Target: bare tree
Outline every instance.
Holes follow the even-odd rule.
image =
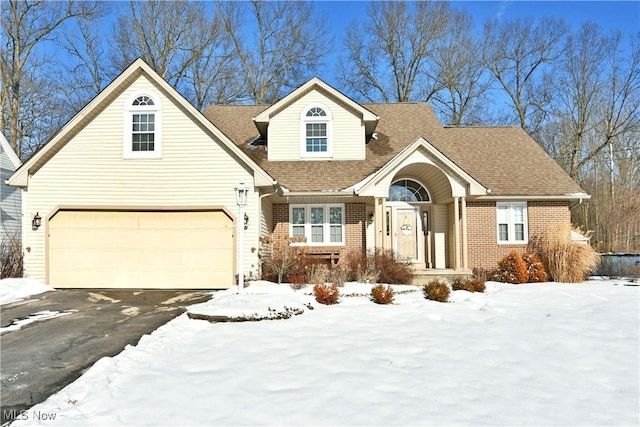
[[[232,54],[232,47],[222,28],[222,21],[202,2],[172,2],[154,0],[144,2],[130,1],[126,10],[119,13],[113,44],[112,61],[117,70],[121,70],[140,56],[159,74],[186,97],[200,110],[210,103],[224,103],[233,102],[241,96],[237,61]]]
[[[429,73],[433,87],[425,91],[425,98],[431,102],[443,122],[453,125],[465,125],[480,124],[486,121],[487,93],[491,85],[482,62],[480,43],[472,37],[473,21],[469,13],[465,11],[452,11],[445,36],[435,42],[433,51],[430,55]]]
[[[545,75],[545,67],[553,63],[561,53],[561,43],[567,31],[567,27],[561,20],[550,18],[542,18],[537,24],[531,17],[509,21],[488,20],[484,26],[483,59],[486,66],[510,100],[510,106],[515,113],[519,125],[528,132],[535,134],[547,115],[547,108],[551,101],[551,92],[548,87],[551,81],[550,75]]]
[[[2,36],[3,42],[0,48],[0,75],[2,79],[2,87],[0,97],[2,108],[0,128],[7,133],[9,142],[19,156],[23,157],[23,141],[26,135],[31,135],[30,144],[40,145],[43,141],[33,141],[38,133],[46,132],[47,120],[42,120],[41,114],[50,114],[53,109],[52,105],[43,105],[51,96],[45,96],[46,92],[43,73],[36,72],[48,61],[36,49],[43,44],[50,41],[60,32],[66,22],[75,19],[91,19],[97,6],[94,2],[74,1],[59,2],[10,0],[1,2],[2,12]],[[25,106],[25,99],[31,100],[29,107]],[[40,105],[42,109],[32,110]],[[28,121],[26,115],[32,115]]]
[[[64,37],[59,39],[60,48],[68,54],[69,59],[59,66],[66,72],[60,74],[56,88],[66,102],[70,117],[78,111],[104,88],[113,76],[108,73],[110,67],[103,35],[100,32],[100,25],[96,25],[97,18],[103,18],[108,12],[104,9],[112,3],[99,3],[100,8],[96,11],[94,20],[90,21],[80,20],[75,27],[65,32]]]
[[[328,53],[330,42],[325,18],[315,13],[311,2],[274,2],[252,1],[248,3],[234,2],[226,2],[218,3],[218,12],[222,17],[225,30],[233,42],[235,54],[240,60],[245,89],[250,100],[256,103],[273,103],[286,92],[297,87],[310,77],[319,69]]]
[[[428,1],[408,3],[404,1],[371,2],[367,10],[368,20],[363,22],[354,22],[348,30],[344,42],[347,55],[339,60],[339,67],[342,81],[348,89],[367,101],[404,102],[419,98],[428,99],[432,93],[424,93],[424,88],[432,88],[431,92],[438,89],[428,81],[425,66],[435,46],[435,42],[445,35],[451,12],[448,3]]]

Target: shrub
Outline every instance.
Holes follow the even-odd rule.
[[[442,281],[443,280],[435,279],[429,282],[423,287],[423,291],[425,298],[436,301],[441,302],[447,302],[450,294],[450,290],[447,284]]]
[[[468,278],[464,279],[460,278],[456,278],[452,283],[452,290],[456,291],[457,290],[464,290],[470,292],[479,292],[481,293],[485,291],[486,287],[484,281],[477,278]]]
[[[316,263],[311,265],[308,275],[308,283],[325,283],[330,280],[328,280],[330,271],[328,266],[323,263]]]
[[[372,287],[371,292],[371,297],[373,302],[377,304],[389,304],[393,303],[394,295],[394,290],[389,286],[385,286],[381,284]]]
[[[376,248],[373,253],[375,267],[379,273],[379,281],[383,283],[406,284],[410,284],[413,278],[413,272],[411,264],[408,262],[397,260],[393,251],[388,249],[384,249]]]
[[[466,288],[465,279],[461,278],[457,278],[452,281],[451,286],[452,290],[455,291],[462,290],[466,290]]]
[[[523,259],[521,254],[514,251],[507,255],[499,262],[498,275],[497,279],[500,281],[515,284],[526,283],[528,280],[527,264]]]
[[[9,278],[19,278],[23,276],[23,256],[20,238],[18,234],[13,235],[9,235],[0,243],[0,279]]]
[[[328,281],[337,285],[338,286],[342,287],[345,282],[349,280],[351,273],[349,269],[344,265],[339,264],[335,265],[331,265],[328,271]]]
[[[596,269],[599,262],[600,256],[591,246],[573,241],[570,237],[570,226],[567,224],[560,224],[549,227],[543,234],[534,237],[530,246],[539,254],[550,277],[557,282],[563,282],[570,283],[581,282],[587,279],[588,275]]]
[[[466,289],[472,292],[477,292],[482,293],[486,290],[486,286],[485,281],[477,278],[470,278],[472,279],[467,279],[467,281],[469,289]]]
[[[545,268],[540,256],[533,252],[529,251],[523,255],[523,259],[527,265],[527,274],[529,283],[533,283],[546,282],[548,279],[548,275]]]
[[[481,268],[475,267],[472,272],[472,276],[473,278],[483,282],[494,280],[499,274],[496,269],[485,268]]]
[[[287,281],[293,289],[298,290],[304,288],[308,282],[307,276],[303,274],[295,273],[297,274],[292,274],[288,276]]]
[[[262,272],[262,279],[276,281],[281,284],[283,279],[292,274],[303,274],[305,269],[309,262],[307,254],[307,247],[293,244],[301,241],[299,239],[286,237],[276,238],[272,236],[260,237],[261,246],[259,255],[261,260]]]
[[[323,304],[328,305],[337,304],[339,299],[339,292],[338,288],[336,284],[316,284],[313,289],[314,289],[314,296],[317,302]]]
[[[349,274],[347,280],[360,282],[363,283],[377,283],[379,276],[379,272],[376,266],[374,256],[370,253],[366,253],[360,250],[351,250],[343,255],[340,260],[339,264],[345,267]]]

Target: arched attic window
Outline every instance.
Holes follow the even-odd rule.
[[[162,142],[161,137],[161,112],[159,100],[149,93],[134,93],[128,99],[125,106],[125,122],[124,145],[123,149],[125,158],[160,158]]]
[[[402,179],[396,181],[390,186],[389,191],[388,201],[418,202],[430,202],[430,197],[426,189],[419,182],[409,179]]]
[[[331,138],[332,134],[331,124],[332,116],[330,111],[325,105],[312,105],[302,110],[301,119],[301,157],[326,157],[331,156],[332,146]]]

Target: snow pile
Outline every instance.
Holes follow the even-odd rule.
[[[55,289],[36,280],[27,278],[10,278],[0,280],[0,304],[7,304],[7,303],[23,299],[29,296],[53,290]]]
[[[639,425],[639,338],[640,288],[609,280],[575,285],[551,283],[519,286],[489,283],[485,294],[454,291],[449,304],[426,301],[417,287],[395,287],[407,291],[397,295],[394,305],[375,305],[367,297],[369,285],[346,284],[339,305],[323,306],[314,302],[308,288],[295,292],[286,285],[255,283],[239,296],[231,291],[215,295],[211,303],[191,308],[194,313],[248,315],[299,306],[305,313],[286,320],[234,323],[212,323],[180,316],[115,357],[101,359],[79,379],[27,413],[28,418],[13,425],[37,424],[37,414],[54,414],[55,421],[47,420],[46,425],[84,426],[157,425]]]

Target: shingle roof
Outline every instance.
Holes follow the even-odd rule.
[[[265,147],[250,144],[259,136],[252,118],[270,106],[210,106],[203,114],[261,167],[282,185],[292,191],[320,191],[345,189],[361,181],[381,168],[403,149],[420,137],[425,139],[484,186],[490,188],[493,196],[560,196],[571,193],[584,192],[520,127],[465,127],[455,128],[443,127],[427,103],[377,103],[362,105],[379,116],[380,120],[376,129],[378,139],[372,139],[367,143],[365,160],[341,161],[267,161]]]

